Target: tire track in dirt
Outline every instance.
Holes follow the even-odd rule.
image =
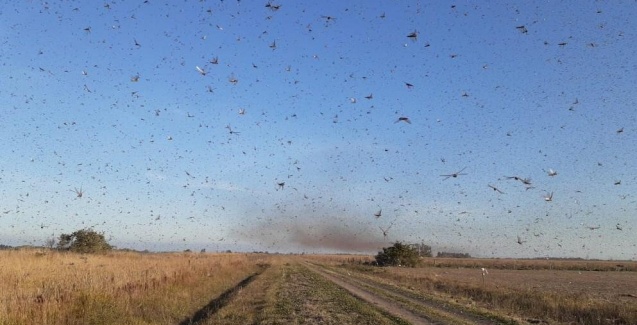
[[[284,324],[385,325],[409,325],[406,321],[388,313],[352,295],[344,289],[309,269],[297,260],[286,259],[276,263],[234,296],[230,302],[217,312],[209,317],[200,325],[207,324],[231,325],[240,324],[261,324],[265,325]]]
[[[261,266],[261,270],[247,277],[238,283],[238,284],[224,292],[216,298],[212,299],[208,304],[197,311],[190,317],[183,320],[179,325],[192,325],[201,324],[206,321],[209,317],[213,315],[230,302],[233,297],[243,288],[255,280],[257,276],[258,276],[270,266],[266,264]]]
[[[458,309],[446,304],[413,296],[403,293],[396,289],[367,279],[364,280],[341,274],[327,269],[319,265],[305,263],[304,265],[313,271],[319,274],[363,300],[389,313],[414,324],[502,324],[511,322],[501,322],[464,310]]]

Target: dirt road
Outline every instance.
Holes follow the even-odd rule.
[[[305,266],[346,290],[355,296],[389,313],[407,321],[412,324],[495,324],[512,323],[507,320],[498,320],[447,304],[413,294],[405,290],[368,279],[363,278],[358,275],[347,272],[347,274],[340,273],[320,265],[305,263]]]
[[[491,318],[473,311],[412,293],[407,290],[389,285],[340,268],[333,268],[325,265],[290,260],[282,263],[275,263],[243,285],[224,306],[199,319],[198,324],[515,324],[515,322],[501,319]]]
[[[348,292],[307,267],[297,262],[283,263],[275,263],[238,292],[228,304],[211,314],[196,324],[375,324],[382,325],[399,324],[404,325],[409,323],[353,296]]]

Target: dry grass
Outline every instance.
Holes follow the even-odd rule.
[[[625,271],[635,268],[635,262],[515,260],[447,259],[436,259],[436,267],[433,267],[433,259],[427,259],[428,266],[416,268],[385,268],[349,266],[350,269],[362,271],[371,276],[424,293],[438,292],[448,299],[468,305],[476,304],[503,314],[517,315],[522,318],[548,320],[552,322],[582,324],[637,324],[637,272]],[[486,267],[489,271],[483,285],[481,267]],[[572,269],[585,270],[607,270],[605,271],[571,271]]]
[[[282,257],[278,256],[273,256],[268,260],[271,266],[267,269],[252,283],[248,286],[242,289],[236,296],[233,301],[203,322],[203,324],[216,324],[221,325],[228,324],[263,324],[268,315],[274,314],[274,302],[276,302],[276,296],[283,266]]]
[[[373,260],[372,256],[354,255],[307,255],[296,257],[249,254],[204,254],[186,253],[148,254],[117,252],[101,255],[84,255],[42,250],[0,251],[0,325],[31,324],[176,324],[191,316],[211,300],[249,276],[264,269],[258,266],[266,263],[274,265],[243,291],[255,293],[241,296],[209,321],[235,321],[262,322],[287,319],[289,312],[300,317],[299,303],[306,300],[303,290],[310,290],[302,283],[319,281],[287,263],[299,258],[326,265],[346,265],[352,271],[360,271],[367,276],[423,293],[438,292],[441,297],[471,306],[478,305],[501,313],[562,323],[597,324],[637,324],[637,262],[470,259],[425,259],[421,268],[379,268],[359,265]],[[329,290],[328,299],[318,301],[316,306],[327,306],[329,300],[342,295]],[[480,267],[485,267],[490,270],[483,284]],[[324,314],[323,319],[333,319],[332,315]],[[351,309],[362,310],[360,306]]]
[[[231,254],[191,254],[182,253],[160,254],[147,254],[116,252],[103,255],[83,255],[50,251],[0,251],[0,324],[175,324],[189,316],[216,295],[226,290],[259,269],[258,264],[264,262],[264,257],[257,255]]]
[[[341,254],[311,255],[300,255],[304,260],[311,261],[321,264],[326,265],[331,265],[354,264],[359,264],[368,263],[374,261],[374,257],[369,255],[349,255]]]
[[[462,268],[479,268],[484,267],[490,269],[534,270],[563,270],[586,271],[637,271],[637,262],[633,261],[613,261],[591,260],[549,259],[503,259],[453,258],[426,258],[422,260],[422,266]]]

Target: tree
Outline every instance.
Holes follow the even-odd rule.
[[[392,246],[383,248],[383,251],[378,253],[375,258],[377,265],[382,266],[401,266],[414,267],[418,264],[419,260],[419,254],[418,250],[411,245],[404,244],[400,242],[395,242]]]
[[[95,253],[104,252],[112,249],[113,248],[106,240],[103,234],[90,229],[82,229],[69,234],[61,234],[58,239],[57,248],[60,250],[64,250],[81,253]]]
[[[52,237],[48,239],[46,239],[45,243],[45,247],[50,248],[48,249],[52,249],[54,248],[56,243],[56,239]]]

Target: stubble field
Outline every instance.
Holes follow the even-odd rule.
[[[0,251],[0,324],[452,324],[637,324],[637,262],[451,259],[425,259],[419,268],[378,268],[363,263],[373,259],[369,256],[340,256],[185,253],[150,254],[115,252],[102,255],[68,254],[45,250]],[[482,267],[487,270],[483,278]]]

